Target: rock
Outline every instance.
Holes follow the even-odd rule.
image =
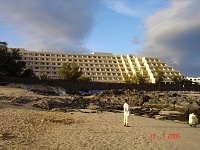
[[[178,120],[176,119],[180,118],[180,115],[170,115],[166,118],[169,120]]]
[[[154,115],[154,116],[155,119],[164,120],[168,118],[165,116],[158,115]]]
[[[25,97],[22,96],[20,97],[15,97],[10,101],[13,103],[23,104],[27,104],[27,103],[31,102],[31,99],[28,98],[24,96]]]
[[[161,109],[154,108],[150,108],[150,111],[155,111],[159,112],[160,110]]]
[[[41,122],[42,124],[45,120],[46,119],[41,119],[40,123]]]
[[[183,113],[176,111],[161,111],[160,110],[159,115],[165,116],[174,115],[179,115]]]
[[[141,117],[144,117],[149,118],[149,116],[145,115],[141,115]]]
[[[95,110],[101,108],[99,106],[93,103],[90,103],[87,107],[87,109]]]
[[[49,110],[50,109],[49,104],[50,102],[47,100],[41,100],[37,102],[31,105],[38,108],[46,109]]]
[[[87,113],[96,113],[98,112],[93,110],[87,109],[79,109],[80,112]]]
[[[52,109],[50,110],[52,111],[64,111],[60,108],[54,108]]]

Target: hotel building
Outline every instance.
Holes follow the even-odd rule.
[[[200,85],[200,77],[187,77],[185,78]]]
[[[71,63],[75,62],[83,73],[82,75],[86,77],[90,77],[92,81],[105,82],[114,82],[123,83],[124,81],[123,75],[125,74],[129,76],[135,75],[138,72],[142,74],[146,77],[147,81],[151,83],[155,83],[156,71],[156,67],[159,66],[162,71],[164,71],[165,78],[164,82],[171,82],[170,75],[181,76],[180,72],[175,70],[170,66],[165,63],[160,61],[160,59],[156,58],[146,58],[148,57],[136,58],[133,54],[125,55],[114,55],[111,53],[94,52],[90,54],[76,54],[52,52],[34,51],[28,51],[22,48],[21,47],[19,52],[22,57],[22,60],[26,62],[27,68],[32,69],[34,73],[38,77],[45,73],[48,78],[55,79],[61,78],[58,73],[59,69],[63,66],[61,65],[66,62]]]

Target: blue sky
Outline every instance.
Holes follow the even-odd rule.
[[[200,0],[58,0],[54,1],[50,0],[0,0],[0,41],[7,41],[10,47],[21,47],[28,50],[45,51],[56,51],[72,53],[90,53],[94,51],[103,52],[107,52],[119,55],[128,54],[134,54],[138,57],[157,57],[168,64],[181,72],[185,76],[200,76],[200,8]]]
[[[152,0],[154,1],[146,0],[139,0],[141,1],[135,0],[102,0],[102,6],[100,11],[96,17],[96,25],[91,33],[89,40],[87,41],[87,45],[91,50],[95,50],[105,52],[111,52],[115,54],[132,54],[139,50],[143,48],[144,34],[144,23],[143,19],[148,16],[160,9],[166,7],[169,1],[161,0]]]

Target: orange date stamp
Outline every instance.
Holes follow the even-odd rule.
[[[171,140],[180,139],[180,137],[181,137],[179,133],[173,133],[167,134],[163,133],[162,135],[156,135],[155,133],[151,133],[150,135],[150,139],[152,140],[157,139],[167,139]]]

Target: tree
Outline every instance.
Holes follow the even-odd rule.
[[[64,62],[61,68],[58,73],[60,73],[58,74],[66,80],[77,80],[80,76],[81,78],[82,72],[79,68],[74,62],[72,63],[71,64],[66,62],[65,64]]]
[[[21,76],[24,77],[36,77],[36,76],[31,69],[28,69],[24,70],[24,71]]]
[[[184,84],[187,85],[196,84],[194,83],[190,80],[187,79],[183,76],[179,76],[173,75],[170,77],[175,84],[184,85]]]
[[[82,76],[77,79],[80,81],[86,81],[87,82],[92,81],[91,77],[88,77]]]
[[[19,54],[19,49],[8,49],[7,45],[9,45],[5,42],[1,42],[0,40],[0,75],[7,76],[20,76],[24,69],[26,64],[25,62],[21,61],[21,56]]]
[[[139,84],[147,83],[146,78],[145,76],[138,72],[134,75],[130,76],[129,76],[125,74],[123,75],[125,83],[130,84],[134,84],[132,83]]]
[[[137,82],[138,84],[142,84],[147,83],[146,78],[145,76],[138,72],[136,74]]]
[[[42,72],[40,75],[40,79],[48,79],[48,76],[46,72]]]
[[[176,84],[177,84],[181,83],[184,79],[184,77],[182,76],[173,75],[170,77],[172,81]]]
[[[183,76],[181,82],[179,82],[183,85],[189,85],[196,84],[196,85],[198,84],[188,79]]]
[[[130,77],[128,75],[124,74],[123,76],[125,83],[130,84],[132,83],[132,81]]]
[[[160,65],[157,67],[156,68],[156,78],[155,76],[156,81],[155,82],[160,84],[163,80],[164,81],[165,78],[164,71],[162,71]]]

